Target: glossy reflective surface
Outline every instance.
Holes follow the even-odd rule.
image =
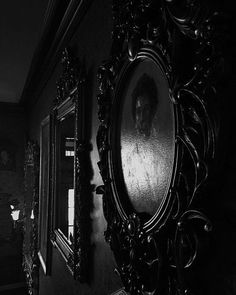
[[[71,212],[74,212],[74,141],[75,123],[74,113],[69,113],[66,117],[62,119],[58,125],[58,142],[57,173],[57,191],[58,195],[57,204],[57,226],[71,244],[73,240],[74,214],[73,216]]]
[[[172,173],[174,158],[174,112],[172,103],[169,97],[169,89],[167,80],[160,67],[151,60],[146,58],[138,63],[132,72],[131,77],[127,82],[122,98],[123,103],[121,113],[120,141],[121,153],[121,167],[124,180],[124,184],[130,200],[135,210],[139,212],[145,212],[154,215],[167,193]]]

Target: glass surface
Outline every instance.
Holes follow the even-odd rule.
[[[58,167],[57,172],[57,226],[70,241],[73,234],[74,212],[74,208],[69,208],[70,205],[74,203],[74,143],[75,121],[74,113],[70,113],[60,121],[58,125],[57,136],[58,141],[57,162]],[[70,153],[68,156],[68,152]]]
[[[122,97],[121,121],[120,130],[121,164],[125,188],[132,204],[135,210],[139,212],[146,212],[152,215],[157,211],[167,193],[171,178],[174,159],[174,115],[173,106],[169,96],[169,91],[168,82],[160,67],[150,59],[144,59],[138,63],[127,81]]]
[[[69,226],[73,226],[74,222],[74,208],[68,208],[68,224]]]

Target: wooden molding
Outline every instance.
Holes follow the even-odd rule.
[[[61,52],[68,43],[86,12],[92,0],[85,1],[83,0],[73,0],[67,1],[67,5],[57,0],[51,0],[49,3],[44,22],[44,26],[41,39],[35,52],[23,92],[20,100],[20,104],[25,106],[28,111],[37,101],[43,88],[44,88],[61,56]]]

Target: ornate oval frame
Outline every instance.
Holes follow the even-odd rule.
[[[141,62],[146,60],[151,61],[159,68],[164,76],[168,71],[165,65],[165,61],[160,50],[153,50],[153,46],[147,46],[140,49],[135,58],[126,62],[122,68],[121,72],[118,77],[116,89],[114,91],[115,96],[113,109],[114,113],[112,115],[111,126],[110,124],[108,139],[112,149],[109,149],[108,154],[109,173],[112,179],[111,184],[112,194],[113,194],[116,206],[123,221],[129,218],[122,205],[120,201],[121,193],[119,194],[117,191],[116,185],[120,186],[120,181],[116,184],[115,177],[115,172],[113,171],[117,163],[112,159],[116,157],[117,151],[115,145],[116,145],[114,135],[116,133],[117,125],[118,121],[116,117],[117,110],[117,106],[121,103],[120,100],[119,88],[124,88],[121,86],[124,86],[122,81],[125,81],[128,73],[134,67],[141,61]],[[143,224],[144,229],[148,232],[152,230],[153,227],[160,226],[163,221],[163,217],[165,220],[165,212],[169,211],[170,207],[172,206],[171,189],[169,189],[164,199],[156,213]],[[176,105],[172,101],[171,95],[168,99],[170,100],[173,106],[173,114],[176,118],[178,117]],[[178,129],[177,120],[176,121],[173,127],[173,129]],[[170,182],[173,182],[175,172],[170,180]],[[175,171],[177,167],[173,167],[173,171]],[[173,166],[176,166],[176,159]],[[174,157],[178,156],[176,152]],[[169,84],[168,77],[167,78],[168,85]],[[173,133],[178,133],[177,130]],[[172,184],[170,187],[174,186]]]
[[[123,1],[121,5],[119,1],[113,0],[113,7],[114,26],[113,31],[113,40],[110,59],[100,66],[98,73],[99,90],[98,99],[100,125],[97,135],[97,143],[100,159],[98,164],[104,185],[97,187],[97,194],[103,194],[104,214],[108,224],[105,234],[106,241],[110,244],[117,263],[117,270],[127,291],[131,294],[185,294],[192,287],[187,285],[186,275],[192,268],[203,251],[205,239],[212,226],[204,211],[204,201],[217,146],[217,137],[219,125],[219,120],[215,106],[218,98],[216,87],[220,64],[222,60],[219,43],[219,29],[217,25],[221,16],[214,10],[199,1],[182,1],[181,6],[175,1]],[[134,210],[127,215],[123,209],[120,201],[121,195],[115,191],[114,186],[119,185],[112,172],[113,159],[111,155],[115,152],[111,134],[115,131],[113,127],[116,123],[113,115],[119,99],[117,94],[122,76],[128,67],[136,62],[141,57],[154,58],[159,61],[165,73],[169,86],[169,97],[172,101],[175,115],[175,161],[172,173],[172,180],[169,187],[168,194],[160,210],[151,218],[147,222],[139,213]]]

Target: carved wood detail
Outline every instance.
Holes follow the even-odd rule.
[[[52,116],[53,128],[55,128],[57,121],[57,111],[61,108],[67,109],[66,105],[68,102],[69,108],[73,107],[75,115],[75,132],[74,136],[75,146],[74,175],[75,204],[74,213],[74,241],[70,251],[66,251],[66,263],[73,275],[74,279],[84,282],[88,280],[89,265],[90,239],[91,226],[90,213],[90,203],[89,196],[91,193],[91,189],[90,182],[87,176],[87,172],[89,164],[88,155],[91,148],[90,144],[85,139],[85,99],[85,71],[84,66],[80,62],[73,54],[71,48],[66,48],[63,52],[61,61],[63,70],[61,76],[57,82],[57,96],[54,109]],[[51,241],[61,249],[61,245],[67,242],[58,242],[57,233],[53,227],[50,236],[51,234]],[[55,145],[54,139],[52,139],[53,144]],[[63,237],[59,240],[63,241]]]
[[[32,196],[31,200],[25,200],[24,211],[24,215],[23,234],[24,238],[23,243],[23,267],[25,274],[28,287],[28,293],[31,295],[38,295],[39,274],[39,270],[38,247],[38,221],[39,199],[39,145],[35,142],[29,141],[26,148],[25,155],[25,192],[28,192],[28,187],[33,186],[32,192]],[[32,207],[28,208],[28,202],[31,201]],[[32,177],[32,178],[27,176],[30,172]],[[29,183],[32,181],[34,183]],[[28,197],[26,194],[26,198]]]
[[[100,66],[98,73],[99,93],[97,98],[99,107],[98,114],[100,124],[97,136],[97,143],[100,159],[98,164],[104,184],[97,188],[97,193],[103,195],[104,214],[108,224],[105,237],[113,252],[117,263],[117,270],[127,291],[132,295],[143,294],[192,294],[191,288],[187,282],[186,277],[200,257],[203,250],[204,242],[212,228],[212,224],[204,211],[204,202],[207,197],[206,190],[212,171],[217,145],[217,138],[219,126],[219,120],[216,108],[218,99],[217,86],[224,61],[220,45],[224,34],[220,25],[222,16],[219,12],[215,11],[206,3],[199,1],[183,1],[180,6],[177,1],[155,1],[149,0],[123,1],[113,0],[113,15],[114,25],[112,34],[113,40],[110,58]],[[114,188],[116,181],[111,172],[113,148],[112,136],[114,121],[114,106],[118,104],[117,90],[122,76],[128,66],[136,62],[141,55],[148,58],[157,59],[161,65],[168,81],[170,97],[175,111],[175,161],[172,178],[164,206],[154,217],[147,220],[140,214],[134,211],[128,214],[119,201],[121,197]]]

